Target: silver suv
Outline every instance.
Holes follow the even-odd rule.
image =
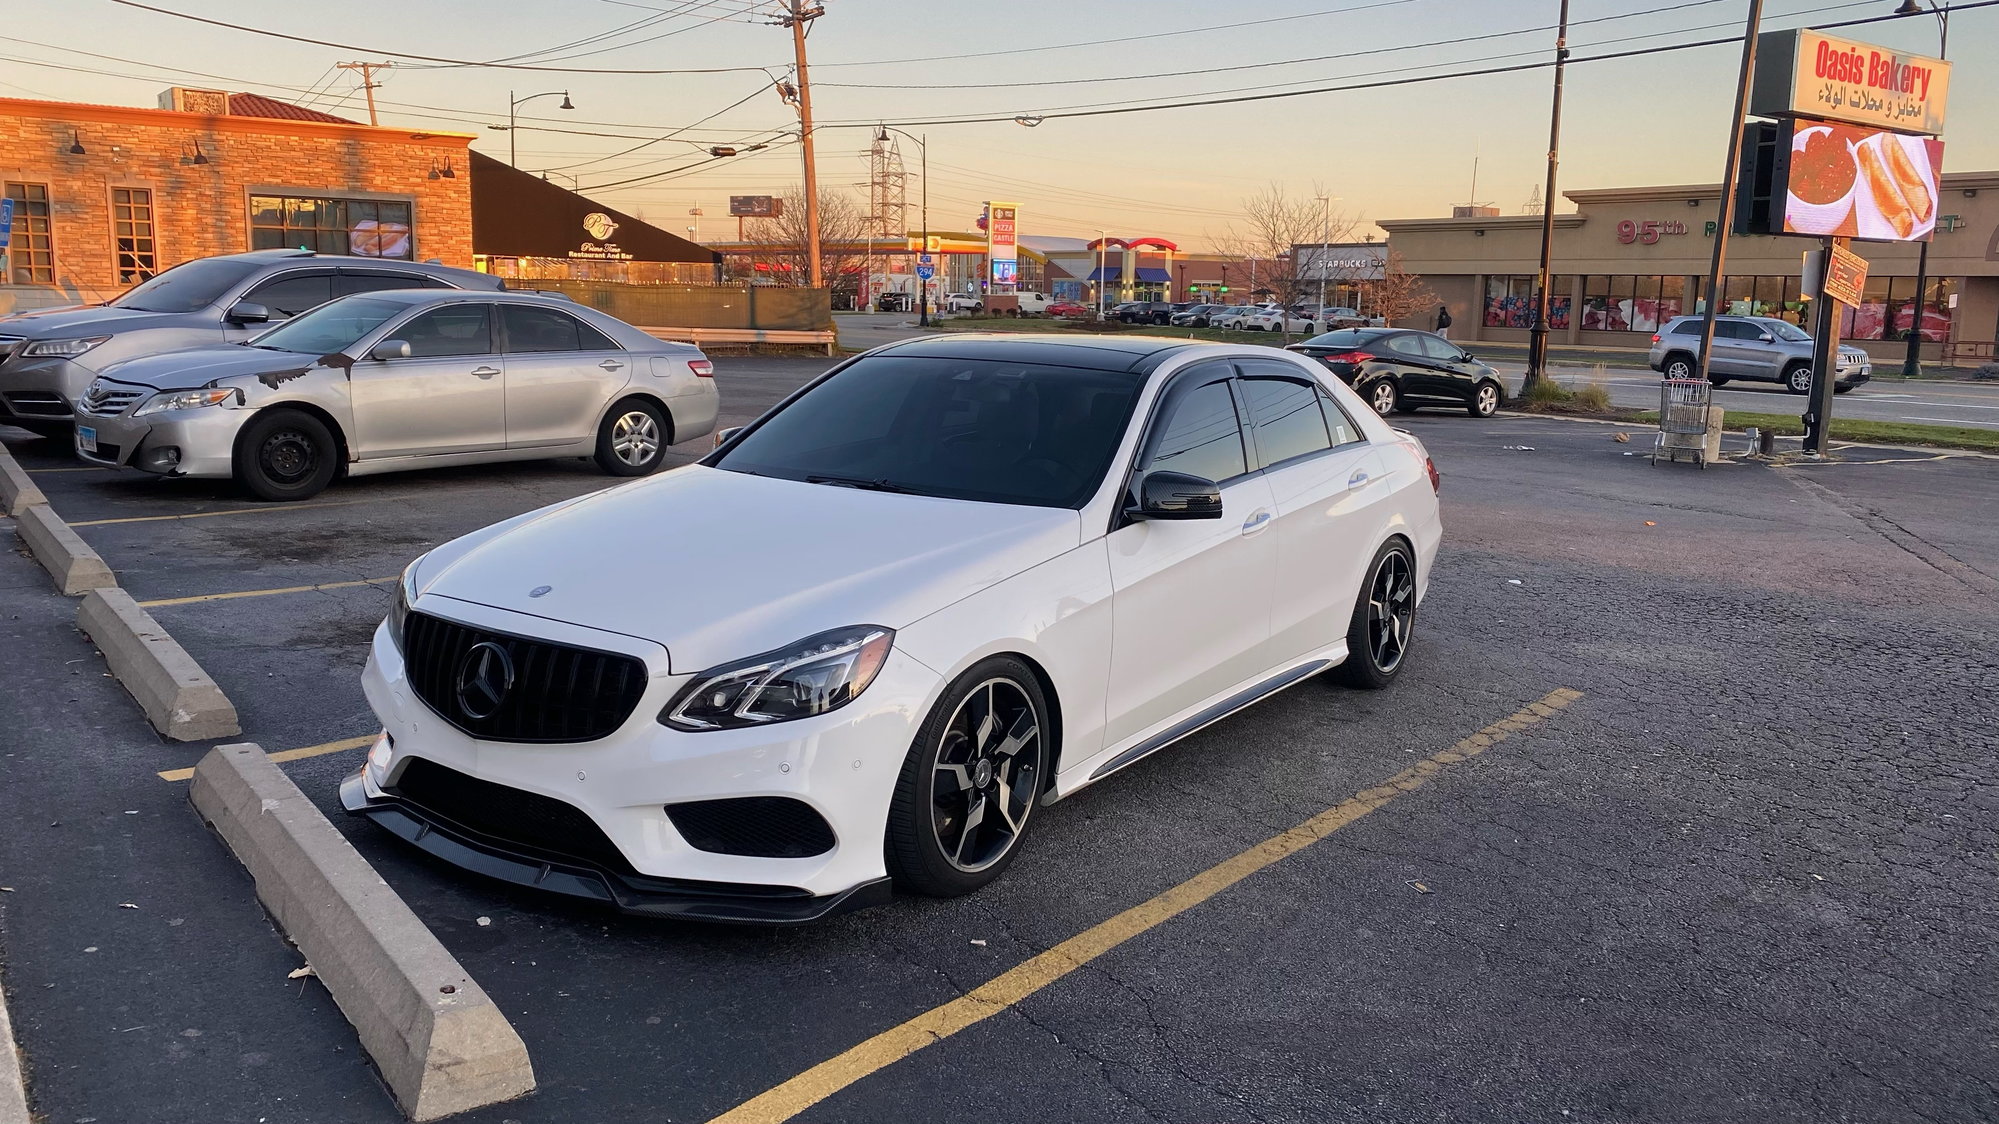
[[[438,265],[362,257],[322,256],[307,250],[285,249],[202,258],[174,266],[105,304],[35,311],[0,318],[0,421],[53,437],[67,437],[75,416],[75,404],[105,366],[131,358],[246,340],[267,327],[337,297],[380,290],[420,288],[499,290],[504,282],[492,275]]]
[[[1812,384],[1813,337],[1796,325],[1776,318],[1718,315],[1715,319],[1714,351],[1709,366],[1709,382],[1718,387],[1736,378],[1782,383],[1792,394],[1808,394]],[[1648,364],[1669,378],[1693,378],[1696,372],[1703,316],[1692,315],[1673,318],[1653,337]],[[1836,363],[1835,393],[1843,393],[1871,380],[1871,360],[1867,353],[1855,347],[1841,346]]]

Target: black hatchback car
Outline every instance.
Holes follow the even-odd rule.
[[[1378,413],[1411,412],[1424,406],[1452,406],[1466,409],[1473,417],[1490,417],[1496,412],[1505,392],[1497,372],[1442,336],[1427,331],[1384,328],[1351,328],[1332,331],[1287,348],[1319,360],[1364,398]]]

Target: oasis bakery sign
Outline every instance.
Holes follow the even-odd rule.
[[[1882,47],[1799,28],[1764,33],[1758,38],[1756,74],[1749,113],[1766,117],[1802,117],[1867,126],[1904,133],[1935,135],[1943,131],[1951,64],[1940,59],[1897,52]]]

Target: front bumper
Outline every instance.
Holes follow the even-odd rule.
[[[478,629],[627,654],[646,663],[649,682],[630,716],[610,735],[593,741],[538,744],[479,740],[463,732],[418,697],[385,626],[377,629],[363,679],[364,692],[390,739],[388,756],[343,790],[343,804],[448,861],[503,880],[605,902],[628,912],[714,921],[798,924],[878,901],[887,891],[884,840],[890,800],[913,734],[943,683],[933,671],[894,650],[862,698],[830,714],[761,728],[688,733],[665,727],[655,717],[690,676],[669,671],[664,649],[636,639],[432,595],[419,598],[415,609]],[[807,857],[770,857],[697,848],[676,827],[667,805],[774,797],[805,804],[831,829],[832,847]],[[458,773],[474,786],[497,786],[570,818],[591,838],[589,846],[549,850],[546,834],[490,823],[472,831],[437,807],[421,807],[398,787],[413,760]]]
[[[199,478],[229,478],[233,470],[233,449],[237,433],[253,411],[236,408],[211,406],[187,410],[163,411],[143,417],[124,414],[104,418],[86,413],[76,416],[76,425],[94,430],[98,449],[95,453],[83,450],[80,440],[76,450],[80,459],[101,465],[134,468],[157,474]]]
[[[18,419],[61,423],[75,420],[74,404],[98,373],[67,357],[47,357],[25,358],[17,356],[0,363],[0,420]]]
[[[1864,362],[1856,365],[1839,367],[1836,371],[1837,376],[1834,385],[1837,390],[1848,390],[1871,381],[1871,362]]]

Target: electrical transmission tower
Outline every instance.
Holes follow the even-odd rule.
[[[1544,203],[1541,192],[1541,188],[1538,184],[1533,186],[1532,191],[1529,198],[1522,208],[1522,213],[1529,215],[1538,215],[1542,214]]]
[[[906,236],[906,177],[897,141],[884,131],[877,136],[868,152],[870,166],[868,222],[871,230],[876,236],[900,240]]]

